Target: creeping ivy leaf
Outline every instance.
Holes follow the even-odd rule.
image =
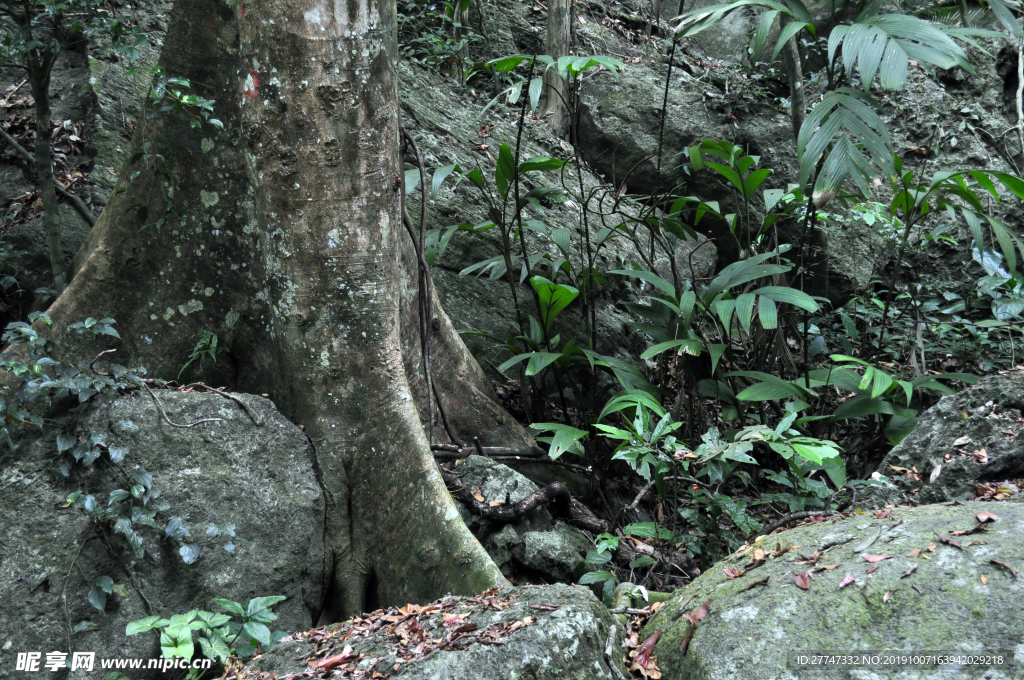
[[[93,587],[88,593],[87,597],[90,604],[100,611],[105,611],[105,607],[108,594],[98,587]]]

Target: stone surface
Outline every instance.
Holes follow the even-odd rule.
[[[457,503],[462,518],[505,575],[529,581],[539,580],[546,582],[574,580],[589,543],[579,531],[561,522],[555,523],[548,509],[542,506],[536,508],[514,524],[500,525],[471,514],[461,503]],[[501,463],[485,457],[473,455],[455,468],[466,487],[481,494],[486,502],[499,501],[517,502],[539,489],[538,485],[518,472]]]
[[[874,519],[869,515],[800,527],[764,540],[765,549],[773,552],[776,544],[795,548],[732,581],[723,573],[723,566],[744,567],[751,554],[730,556],[674,595],[647,624],[643,637],[663,631],[655,650],[664,680],[790,680],[821,677],[917,680],[972,677],[1001,680],[1024,676],[1024,628],[1018,603],[1024,595],[1024,581],[990,561],[999,560],[1019,570],[1024,566],[1024,505],[970,502],[954,506],[933,505],[916,508],[895,508],[888,519]],[[1008,655],[1006,667],[970,674],[962,668],[922,669],[865,669],[825,674],[819,671],[795,671],[787,666],[788,654],[812,651],[1001,652]],[[963,549],[940,543],[929,553],[928,546],[951,531],[973,529],[978,523],[973,514],[987,510],[1000,518],[983,534],[956,537]],[[818,549],[824,552],[818,564],[838,564],[811,577],[808,590],[797,588],[791,574],[812,568],[795,564]],[[709,615],[695,628],[685,657],[679,649],[691,626],[681,615],[711,599]],[[862,555],[894,555],[876,564],[869,564]],[[856,583],[840,590],[839,582],[850,573],[856,576]],[[751,582],[768,576],[769,584],[744,590]],[[929,558],[905,556],[918,548]]]
[[[877,471],[892,478],[905,491],[924,485],[912,498],[922,503],[970,499],[978,482],[1024,480],[1024,370],[1014,370],[1003,374],[989,376],[957,394],[945,396],[934,406],[924,411],[915,430],[888,454]],[[922,481],[904,479],[891,466],[917,470]],[[941,464],[938,475],[933,482],[930,477]],[[954,446],[965,437],[970,440]],[[973,453],[984,449],[984,455]]]
[[[14,671],[17,652],[69,650],[69,624],[88,621],[98,628],[74,634],[74,649],[97,652],[98,657],[158,658],[161,654],[154,633],[125,638],[126,623],[155,613],[166,617],[195,608],[214,610],[213,597],[242,601],[271,594],[289,597],[273,610],[280,616],[271,628],[289,630],[308,628],[317,616],[326,587],[323,534],[324,500],[317,480],[312,445],[297,427],[285,419],[267,399],[239,394],[261,419],[260,426],[236,403],[218,395],[157,391],[170,419],[182,425],[213,416],[223,420],[182,429],[167,425],[149,394],[138,392],[90,407],[77,427],[80,436],[95,432],[109,445],[127,450],[121,467],[127,474],[147,470],[171,510],[157,515],[158,529],[143,528],[145,556],[139,560],[119,549],[114,557],[99,539],[79,502],[64,509],[64,500],[75,488],[85,488],[104,504],[111,486],[111,467],[104,458],[87,471],[80,482],[68,481],[54,470],[54,430],[26,434],[16,452],[3,452],[0,561],[0,678],[23,677]],[[237,541],[234,556],[224,551],[221,540],[205,544],[197,562],[184,565],[175,544],[163,538],[164,525],[172,514],[190,524],[234,524],[237,537],[252,543],[246,546]],[[112,594],[102,614],[85,597],[94,580],[105,574],[126,588],[127,598]],[[132,675],[132,680],[163,675]],[[151,609],[145,605],[139,591],[150,601]],[[118,546],[118,536],[111,536],[112,545]],[[94,677],[77,673],[72,678]]]
[[[392,670],[397,658],[393,650],[397,636],[348,637],[341,646],[352,645],[353,653],[383,660],[374,668],[387,673],[392,680],[509,680],[513,679],[608,680],[622,676],[613,674],[604,656],[605,645],[614,619],[588,589],[564,585],[500,590],[495,598],[504,601],[515,595],[515,601],[501,612],[490,608],[476,611],[467,620],[481,629],[499,622],[513,622],[532,617],[534,622],[517,630],[498,645],[471,644],[466,650],[432,652],[423,659],[403,664],[396,670]],[[266,680],[308,670],[305,659],[295,660],[313,652],[313,646],[307,642],[293,639],[283,641],[246,669],[245,680]],[[555,610],[531,608],[553,605]],[[617,637],[621,641],[621,626]]]

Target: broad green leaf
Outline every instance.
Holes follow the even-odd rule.
[[[507,195],[510,185],[514,181],[516,173],[515,161],[511,150],[507,144],[503,143],[500,147],[498,161],[495,170],[495,183],[501,196],[504,197]]]

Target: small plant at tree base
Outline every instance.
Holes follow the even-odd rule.
[[[226,353],[228,349],[218,345],[218,336],[208,330],[204,330],[199,333],[197,342],[186,362],[179,371],[178,375],[179,379],[183,373],[198,359],[201,371],[206,359],[210,359],[211,363],[216,364],[216,358],[218,354]]]
[[[164,658],[181,658],[191,661],[199,650],[204,657],[224,665],[230,657],[250,658],[258,650],[268,648],[285,636],[285,632],[279,631],[272,633],[266,624],[273,622],[278,618],[271,610],[274,605],[286,599],[283,595],[253,598],[245,605],[227,599],[216,599],[212,601],[232,615],[196,610],[166,618],[152,616],[128,623],[125,634],[131,636],[150,631],[158,632],[161,651]],[[207,672],[191,668],[186,680],[198,680]],[[198,638],[200,650],[195,649]]]

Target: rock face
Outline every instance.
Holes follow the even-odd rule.
[[[1024,479],[1024,370],[1015,370],[999,375],[988,376],[969,388],[956,394],[943,397],[936,405],[924,412],[916,429],[887,455],[879,469],[880,474],[893,477],[904,492],[924,485],[913,499],[923,503],[970,499],[978,483],[1011,481]],[[922,481],[898,477],[901,471],[893,470],[892,466],[916,470]],[[933,482],[931,478],[940,465]]]
[[[536,508],[515,524],[501,526],[472,515],[462,504],[457,503],[462,518],[505,575],[529,580],[538,579],[546,582],[573,580],[589,544],[577,530],[561,522],[555,523],[549,511],[543,507]],[[487,502],[498,501],[518,502],[539,489],[535,483],[518,472],[503,464],[481,456],[470,456],[456,469],[467,488],[480,493]]]
[[[471,643],[466,649],[434,650],[424,658],[406,662],[395,651],[407,652],[412,645],[401,640],[402,635],[386,635],[386,628],[369,635],[361,634],[358,629],[373,626],[364,624],[339,626],[327,653],[311,658],[314,663],[322,656],[341,654],[343,648],[351,647],[351,654],[364,656],[351,665],[365,671],[374,668],[395,680],[494,680],[555,678],[570,680],[611,680],[622,677],[621,664],[612,672],[604,655],[605,645],[614,619],[587,588],[555,585],[502,590],[490,598],[504,606],[500,611],[486,604],[487,598],[446,598],[433,603],[441,610],[409,617],[395,610],[388,613],[405,620],[412,619],[432,638],[448,636],[454,627],[443,625],[444,617],[471,612],[463,621],[474,625],[477,630],[534,619],[506,636],[501,644]],[[309,639],[285,639],[259,659],[231,677],[252,680],[269,680],[311,670],[305,657],[315,650]]]
[[[185,425],[206,417],[223,419],[189,428],[173,427],[164,420],[150,395],[138,392],[90,407],[76,428],[81,437],[96,432],[108,446],[127,451],[121,466],[127,475],[144,469],[153,474],[153,485],[171,507],[156,530],[143,529],[145,556],[137,560],[126,550],[111,554],[78,503],[62,509],[69,492],[81,486],[105,505],[112,471],[105,453],[79,483],[69,482],[54,470],[54,432],[23,442],[16,454],[7,454],[3,462],[0,560],[0,678],[14,678],[17,652],[69,650],[69,627],[84,622],[95,629],[74,633],[74,650],[97,652],[97,657],[159,658],[160,650],[154,633],[125,638],[126,623],[152,615],[170,616],[196,608],[219,611],[210,600],[218,597],[244,602],[256,596],[283,595],[289,597],[274,608],[279,617],[271,629],[307,629],[316,619],[326,587],[323,536],[324,502],[315,471],[312,445],[301,431],[278,412],[270,401],[250,395],[238,395],[263,423],[259,426],[238,404],[218,395],[157,391],[170,420]],[[236,536],[252,543],[228,555],[221,540],[204,544],[198,562],[185,565],[163,530],[169,514],[179,516],[189,525],[212,522],[220,526],[234,523]],[[103,613],[89,604],[86,595],[96,578],[106,575],[126,588],[126,596],[110,595]],[[205,532],[195,529],[193,539],[203,539]],[[120,537],[107,532],[114,547]]]
[[[777,544],[789,551],[731,581],[722,567],[742,567],[751,562],[752,552],[734,554],[675,594],[647,624],[643,636],[663,631],[655,650],[664,680],[701,679],[785,680],[826,676],[815,670],[798,671],[788,666],[789,655],[813,651],[1000,652],[1007,656],[1006,665],[984,671],[989,680],[1019,678],[1024,671],[1024,630],[1018,604],[1024,595],[1024,581],[993,561],[1003,562],[1019,572],[1024,568],[1024,505],[970,502],[954,506],[897,507],[887,519],[874,519],[869,515],[805,526],[766,538],[762,545],[771,556]],[[909,678],[944,678],[977,677],[960,668],[877,669],[837,673],[834,677]],[[979,526],[974,514],[987,511],[999,517],[983,534],[954,537],[963,549],[939,542],[937,537]],[[839,565],[811,576],[808,590],[798,588],[791,574],[813,569],[801,556],[823,551],[817,565]],[[696,626],[685,655],[679,650],[691,627],[682,615],[710,600],[710,613]],[[865,555],[888,555],[892,557],[871,565]],[[852,573],[856,583],[840,589],[840,582]],[[744,589],[753,582],[768,577],[768,584]]]

